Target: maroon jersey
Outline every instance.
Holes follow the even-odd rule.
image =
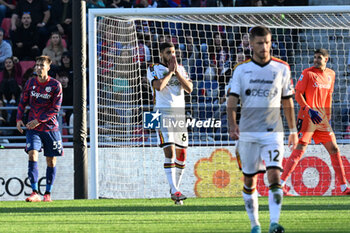
[[[25,87],[22,93],[20,101],[18,107],[17,117],[17,121],[22,120],[25,108],[27,105],[30,106],[30,109],[28,117],[28,122],[29,122],[35,119],[41,123],[33,130],[42,131],[57,131],[59,126],[58,122],[57,115],[61,107],[62,99],[62,87],[60,82],[48,76],[48,80],[44,83],[39,82],[37,77],[34,78],[32,78],[26,82]]]

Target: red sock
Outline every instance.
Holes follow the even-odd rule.
[[[338,181],[339,184],[341,185],[346,184],[345,172],[343,164],[341,158],[340,152],[338,152],[338,153],[330,155],[331,159],[331,161],[333,168],[335,172],[335,176]]]
[[[304,153],[304,151],[302,150],[295,149],[290,156],[287,161],[283,169],[284,170],[281,176],[281,180],[286,181],[290,175],[294,170],[298,163]]]

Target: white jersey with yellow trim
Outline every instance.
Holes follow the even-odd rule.
[[[152,88],[153,97],[154,101],[154,107],[157,108],[185,108],[184,90],[177,78],[174,74],[169,81],[166,86],[162,91],[158,91],[152,87],[152,81],[156,79],[163,79],[169,72],[168,68],[162,64],[151,64],[147,70],[147,77],[149,81]],[[184,78],[189,79],[188,75],[183,66],[178,64],[178,71]]]
[[[294,90],[291,78],[291,74],[289,64],[279,59],[272,57],[270,61],[267,64],[261,65],[250,59],[247,60],[236,66],[231,79],[229,90],[231,95],[239,97],[241,101],[241,115],[239,124],[240,130],[240,140],[250,141],[262,136],[277,132],[283,133],[283,126],[280,112],[281,102],[281,98],[290,98],[294,95]]]

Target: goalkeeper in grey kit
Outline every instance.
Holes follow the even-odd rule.
[[[151,85],[154,99],[154,110],[159,115],[154,115],[154,118],[161,116],[164,121],[185,121],[185,106],[184,91],[191,94],[193,87],[192,81],[189,78],[187,73],[182,65],[178,64],[175,55],[175,47],[173,43],[169,42],[165,42],[160,45],[160,56],[161,60],[160,64],[151,64],[147,71],[147,77]],[[177,204],[182,204],[182,201],[186,199],[186,196],[180,192],[179,188],[184,170],[187,155],[188,139],[187,127],[179,127],[165,126],[161,124],[160,129],[157,129],[157,133],[159,146],[163,149],[165,157],[164,165],[164,169],[170,188],[171,199]]]

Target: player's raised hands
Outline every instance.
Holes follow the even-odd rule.
[[[17,121],[16,126],[17,129],[22,135],[23,131],[22,127],[24,127],[24,124],[22,120],[18,120],[20,121]]]
[[[173,55],[170,59],[168,63],[168,66],[169,72],[176,72],[177,70],[177,61],[175,55]]]

